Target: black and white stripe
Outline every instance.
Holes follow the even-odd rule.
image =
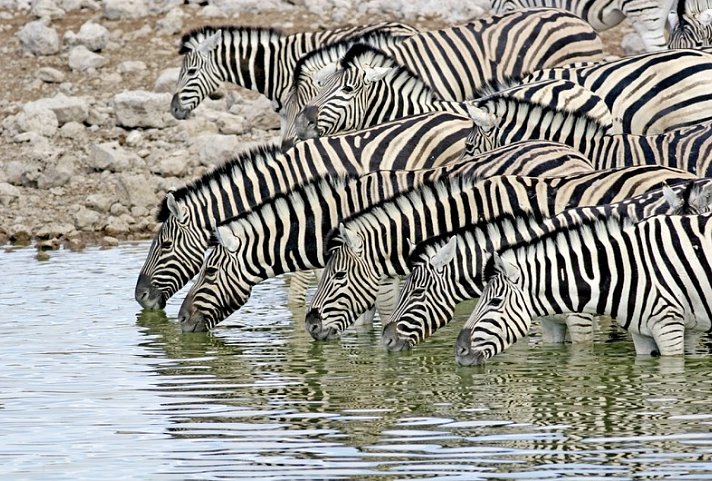
[[[182,120],[208,95],[217,89],[221,82],[229,82],[259,92],[271,100],[275,109],[279,112],[284,95],[292,84],[294,67],[301,56],[324,45],[378,31],[396,38],[405,38],[418,32],[412,27],[400,23],[385,22],[375,24],[287,35],[275,29],[243,26],[207,26],[196,29],[183,36],[179,53],[184,56],[178,82],[171,104],[173,116]]]
[[[579,62],[602,60],[602,42],[588,24],[569,12],[553,9],[536,9],[483,18],[464,25],[418,34],[389,48],[390,58],[382,59],[373,56],[361,58],[369,49],[357,46],[340,62],[340,67],[324,85],[318,97],[309,103],[297,117],[304,127],[316,122],[326,102],[342,104],[343,115],[356,118],[348,128],[360,128],[390,119],[406,115],[416,113],[409,105],[401,105],[403,97],[407,94],[415,104],[437,99],[461,101],[478,97],[482,88],[541,69]],[[373,83],[392,82],[391,89],[373,90]],[[302,139],[317,135],[311,129],[297,134]],[[326,130],[318,133],[322,135],[338,130]],[[411,78],[423,85],[414,86]],[[369,122],[358,121],[368,116]]]
[[[153,241],[136,285],[135,298],[145,308],[163,308],[167,300],[187,283],[199,271],[212,229],[216,223],[244,212],[277,192],[288,190],[292,186],[327,173],[363,173],[378,169],[419,169],[437,166],[460,158],[464,147],[464,141],[471,124],[469,119],[443,113],[436,113],[405,119],[354,134],[335,136],[301,143],[286,153],[281,153],[276,146],[258,147],[240,154],[236,158],[183,187],[167,195],[162,204],[157,218],[162,224]]]
[[[597,31],[602,31],[614,27],[627,18],[641,37],[648,51],[664,49],[666,46],[665,29],[669,14],[676,0],[490,0],[491,6],[495,12],[503,12],[540,7],[550,7],[564,9],[575,13],[590,24]]]
[[[417,245],[408,258],[410,272],[404,281],[397,307],[383,332],[383,342],[387,349],[396,351],[409,348],[429,337],[452,319],[456,304],[465,300],[480,297],[485,284],[482,274],[484,266],[492,251],[500,251],[510,245],[538,237],[555,229],[577,224],[594,217],[604,218],[622,212],[634,212],[639,219],[664,214],[697,214],[709,211],[712,192],[712,179],[703,179],[660,189],[613,204],[596,207],[585,207],[567,210],[558,215],[548,218],[530,215],[507,215],[471,225],[426,240]],[[543,333],[551,340],[562,342],[565,336],[564,325],[542,318]],[[573,343],[581,339],[590,340],[591,326],[580,323],[574,325],[580,332],[570,332]]]
[[[336,337],[373,303],[378,285],[386,278],[406,275],[409,271],[407,260],[410,244],[417,244],[430,237],[456,229],[466,224],[513,212],[532,212],[544,216],[559,212],[569,207],[584,205],[599,205],[621,200],[659,187],[662,181],[673,182],[696,177],[686,172],[657,166],[643,166],[553,178],[509,177],[491,177],[479,183],[449,186],[444,182],[436,189],[424,187],[397,197],[346,220],[341,228],[330,233],[328,253],[329,257],[307,316],[307,328],[315,339]]]
[[[610,316],[633,335],[637,354],[682,355],[685,350],[685,337],[696,331],[710,331],[712,316],[712,256],[712,213],[688,216],[656,216],[637,222],[636,218],[623,215],[558,229],[541,237],[493,254],[484,271],[488,281],[477,306],[460,333],[455,348],[456,359],[461,365],[481,364],[527,334],[533,318],[567,312],[578,312]]]
[[[507,95],[506,91],[476,102],[477,106],[470,109],[474,124],[472,132],[468,136],[465,151],[467,155],[476,155],[499,146],[522,140],[540,139],[565,143],[581,151],[590,159],[595,169],[603,169],[639,165],[660,165],[687,170],[701,177],[712,177],[712,121],[659,134],[651,134],[646,136],[630,134],[610,134],[611,126],[583,113],[559,110],[554,106],[541,104]],[[575,84],[565,81],[557,81],[561,84],[570,83],[575,88]]]
[[[467,176],[467,183],[484,171],[490,172],[494,165],[499,165],[506,171],[526,171],[556,164],[548,152],[559,152],[558,168],[566,173],[566,165],[570,160],[571,170],[590,169],[583,156],[572,149],[559,144],[550,144],[521,149],[530,152],[537,152],[542,155],[522,155],[514,148],[503,149],[498,153],[487,153],[487,161],[479,158],[445,165],[435,169],[423,169],[416,171],[380,171],[344,179],[340,177],[322,179],[276,194],[246,213],[220,224],[223,245],[236,235],[242,240],[238,260],[228,258],[232,249],[218,248],[211,251],[207,263],[213,266],[198,279],[181,309],[182,326],[186,330],[209,329],[243,304],[254,284],[273,275],[321,266],[323,259],[323,236],[341,219],[381,201],[406,188],[410,189],[443,176]],[[214,268],[224,266],[229,269],[229,274],[217,274]],[[532,161],[531,167],[520,163]]]
[[[678,0],[676,12],[670,16],[671,22],[671,29],[669,42],[668,44],[669,48],[695,48],[708,47],[712,46],[712,1],[706,0]]]

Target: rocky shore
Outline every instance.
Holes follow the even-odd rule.
[[[278,140],[279,119],[271,110],[269,101],[253,92],[226,84],[214,99],[204,101],[189,119],[178,121],[169,114],[170,99],[181,63],[177,48],[181,34],[197,26],[209,24],[236,24],[269,26],[290,32],[391,19],[404,21],[422,28],[436,28],[483,15],[485,2],[411,1],[366,1],[351,9],[350,2],[335,0],[296,1],[256,0],[194,2],[177,0],[0,0],[0,50],[3,60],[3,87],[0,99],[0,244],[35,244],[40,251],[62,247],[80,249],[88,244],[115,245],[122,240],[149,239],[155,230],[155,211],[166,192],[195,178],[252,143]],[[626,25],[603,36],[612,47],[611,53],[620,54],[621,37],[631,28]]]

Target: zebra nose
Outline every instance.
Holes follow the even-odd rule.
[[[136,284],[134,296],[136,301],[145,309],[164,309],[166,302],[161,291],[152,285],[150,277],[144,274],[140,274]]]
[[[398,352],[410,348],[410,345],[398,335],[397,326],[397,322],[391,322],[384,327],[382,335],[382,342],[387,351],[392,352]]]
[[[191,110],[185,109],[181,106],[181,101],[179,96],[177,93],[173,95],[171,102],[171,112],[173,116],[177,119],[182,120],[188,117]]]
[[[467,366],[472,364],[474,360],[472,355],[471,346],[472,329],[468,328],[462,328],[459,334],[455,346],[455,356],[458,364]]]
[[[316,126],[317,128],[318,107],[314,106],[307,106],[298,114],[295,120],[295,125],[296,137],[302,140],[319,137]]]
[[[313,337],[317,334],[322,330],[322,322],[319,310],[315,308],[311,308],[307,313],[305,319],[305,326],[307,330]]]

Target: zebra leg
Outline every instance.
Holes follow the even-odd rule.
[[[655,322],[649,322],[648,324],[654,340],[658,347],[658,353],[663,356],[674,355],[683,355],[685,344],[685,326],[683,316],[673,312],[668,314],[659,321]]]
[[[370,307],[367,311],[362,314],[356,319],[354,323],[354,327],[368,325],[372,324],[376,311],[376,305]]]
[[[685,330],[684,345],[684,350],[685,354],[694,354],[701,343],[702,331],[695,331],[688,329]]]
[[[540,322],[542,332],[542,341],[548,343],[564,343],[566,335],[566,326],[563,315],[557,315],[553,316],[541,317]]]
[[[631,333],[637,355],[642,355],[649,356],[659,352],[658,348],[655,341],[652,337],[644,335],[637,333]]]
[[[595,316],[588,314],[578,313],[567,314],[565,318],[566,325],[570,339],[572,343],[589,343],[593,341],[595,321]]]
[[[401,278],[397,277],[392,277],[382,280],[379,286],[376,303],[378,310],[379,316],[382,322],[387,322],[390,318],[397,304],[400,291]]]
[[[288,305],[296,307],[302,306],[306,306],[306,294],[308,287],[314,276],[313,271],[296,271],[289,277],[288,300]]]

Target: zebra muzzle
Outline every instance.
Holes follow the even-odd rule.
[[[472,329],[468,328],[463,328],[459,334],[455,346],[455,354],[456,362],[462,366],[482,365],[486,361],[483,351],[476,351],[471,348],[472,338]]]
[[[305,319],[305,326],[308,333],[316,340],[326,340],[335,337],[335,330],[331,327],[324,329],[322,320],[319,309],[313,308],[307,312]]]
[[[190,115],[191,110],[185,109],[181,106],[181,102],[180,98],[178,94],[174,94],[171,101],[171,112],[174,118],[181,120],[185,119]]]

